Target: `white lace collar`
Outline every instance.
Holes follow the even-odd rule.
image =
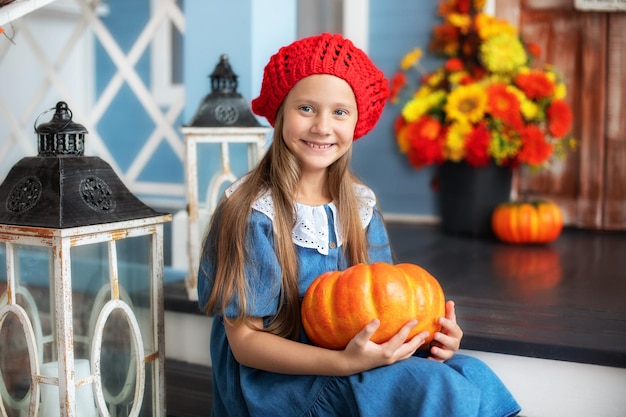
[[[292,237],[294,244],[307,248],[316,249],[320,254],[327,255],[329,251],[329,243],[328,216],[324,205],[312,206],[296,203],[296,224],[292,232]],[[356,184],[355,191],[361,202],[359,209],[362,224],[364,228],[368,226],[373,215],[373,208],[376,202],[374,192],[364,185]],[[253,204],[252,208],[266,215],[273,221],[274,217],[274,206],[269,189],[261,195]],[[329,207],[335,220],[333,223],[334,227],[334,233],[337,239],[336,246],[342,246],[342,237],[338,219],[337,209],[333,201],[325,206]],[[225,190],[228,197],[234,190],[238,188],[242,181],[240,179]]]

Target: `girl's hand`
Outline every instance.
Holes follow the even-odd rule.
[[[380,322],[377,318],[369,323],[351,340],[343,351],[348,369],[355,373],[394,363],[401,360],[411,357],[424,342],[429,333],[423,332],[417,335],[407,342],[407,338],[412,328],[417,324],[417,320],[412,320],[404,326],[387,342],[380,344],[375,343],[370,340],[373,335],[380,326]]]
[[[442,326],[442,329],[434,335],[434,339],[431,343],[430,352],[430,358],[435,360],[444,361],[451,358],[460,347],[460,343],[464,332],[456,322],[455,305],[453,301],[447,301],[445,307],[445,318],[440,318],[439,322]]]

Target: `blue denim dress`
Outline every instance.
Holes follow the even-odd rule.
[[[215,316],[211,333],[210,348],[212,363],[213,393],[212,416],[221,417],[360,416],[364,417],[441,416],[466,417],[515,416],[521,409],[500,380],[483,362],[471,357],[458,354],[444,363],[415,356],[397,363],[346,377],[333,377],[313,375],[286,375],[263,371],[240,365],[233,356],[227,340],[222,316]],[[316,207],[298,206],[298,217],[293,236],[299,258],[299,284],[301,298],[313,280],[323,272],[346,269],[347,265],[342,253],[341,236],[336,226],[336,211],[333,203]],[[276,313],[278,304],[280,271],[274,252],[271,197],[266,195],[256,202],[249,218],[249,234],[247,238],[252,250],[246,264],[247,277],[250,285],[251,315],[267,319]],[[391,250],[383,221],[376,208],[374,195],[367,187],[361,187],[362,202],[361,217],[368,236],[370,261],[392,262]],[[199,270],[198,284],[199,304],[204,307],[211,290],[211,282],[208,278],[215,269],[211,256],[203,256]],[[210,255],[213,243],[209,233],[203,249]],[[236,316],[237,305],[233,303],[227,307],[227,316]],[[309,343],[302,330],[302,342]]]

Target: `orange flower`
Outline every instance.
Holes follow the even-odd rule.
[[[416,122],[409,124],[414,129],[411,129],[412,134],[413,132],[412,141],[430,140],[433,141],[439,137],[442,129],[441,123],[436,119],[430,116],[425,116],[420,118]]]
[[[561,138],[567,134],[571,126],[573,117],[570,107],[564,100],[558,99],[553,101],[547,109],[546,112],[548,123],[548,131],[554,138]]]
[[[538,166],[547,160],[551,155],[553,151],[553,147],[550,143],[546,142],[544,135],[540,128],[534,125],[529,125],[522,129],[521,133],[522,146],[518,155],[518,160],[523,163],[526,163],[532,166]]]
[[[392,103],[397,103],[399,94],[402,89],[406,83],[407,79],[405,73],[401,71],[398,71],[391,80],[390,95],[389,101]]]
[[[408,159],[411,165],[417,168],[430,164],[443,162],[443,149],[442,142],[445,137],[445,130],[437,119],[430,116],[423,116],[416,121],[408,124],[404,130],[410,143],[410,147],[408,151]]]
[[[487,103],[487,110],[490,114],[499,119],[509,126],[515,129],[519,129],[522,127],[523,123],[520,107],[520,103],[517,97],[512,93],[507,90],[507,85],[500,83],[491,84],[487,89],[488,100]]]
[[[547,98],[553,95],[555,88],[554,82],[549,79],[543,71],[537,70],[530,70],[529,72],[521,73],[516,76],[514,80],[515,84],[524,92],[529,99],[538,99]]]

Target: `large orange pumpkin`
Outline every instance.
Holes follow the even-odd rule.
[[[544,201],[526,202],[508,202],[498,205],[494,211],[492,217],[492,230],[499,239],[505,242],[518,244],[533,243],[548,243],[553,241],[560,235],[563,225],[563,217],[560,208],[552,201],[542,200]]]
[[[303,325],[308,338],[318,346],[334,349],[343,349],[352,338],[368,323],[376,317],[382,323],[370,340],[379,343],[386,342],[411,320],[416,319],[418,323],[409,334],[409,339],[426,329],[430,334],[427,343],[431,341],[434,333],[440,330],[438,319],[445,315],[445,300],[442,288],[436,279],[424,269],[414,264],[399,264],[395,265],[380,262],[369,265],[358,264],[341,271],[331,271],[321,275],[313,281],[304,296],[301,308]]]

